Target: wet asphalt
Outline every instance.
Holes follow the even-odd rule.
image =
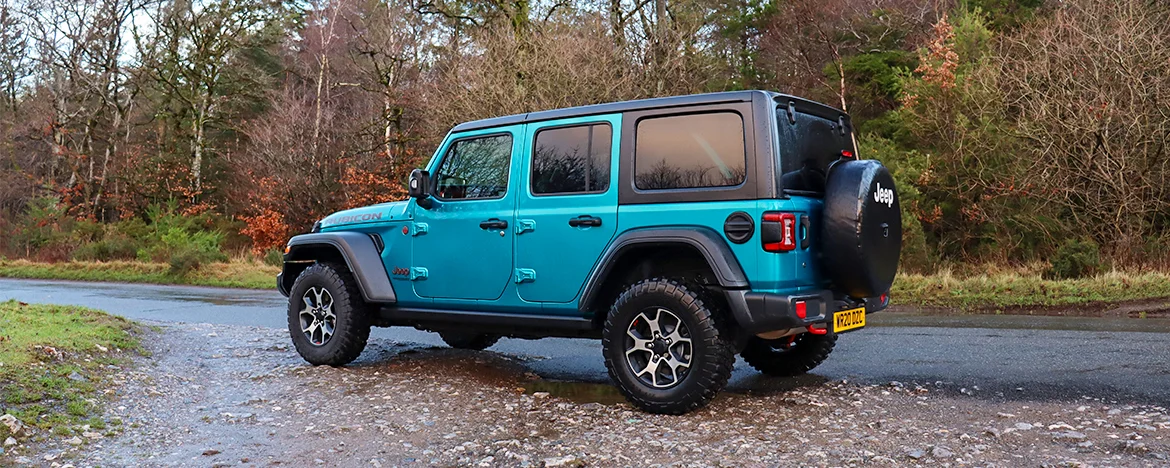
[[[1170,406],[1170,320],[973,315],[948,317],[879,312],[870,316],[868,328],[842,335],[832,356],[810,375],[797,379],[764,378],[739,360],[728,391],[738,392],[773,392],[819,380],[845,380],[886,385],[892,381],[924,385],[940,391],[991,399],[1068,401],[1095,398],[1110,401]],[[285,328],[286,299],[276,292],[195,287],[59,281],[0,279],[0,301],[14,299],[25,302],[81,305],[141,321]],[[546,380],[588,383],[608,382],[597,341],[566,339],[523,340],[505,339],[490,350],[518,357],[535,373]],[[400,327],[374,329],[371,338],[421,346],[444,346],[436,334]]]

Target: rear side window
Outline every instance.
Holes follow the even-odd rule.
[[[609,188],[610,176],[612,129],[608,124],[597,124],[546,129],[537,132],[533,149],[532,176],[532,192],[537,195],[557,194],[592,193],[604,192]]]
[[[512,147],[512,137],[508,135],[494,135],[456,141],[450,147],[436,174],[436,192],[438,197],[445,200],[483,199],[500,198],[506,194],[507,189]]]
[[[746,174],[746,158],[743,119],[739,114],[732,112],[710,113],[649,118],[639,121],[637,125],[634,161],[635,185],[638,189],[650,190],[736,186],[744,182]]]

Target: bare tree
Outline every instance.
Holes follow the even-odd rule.
[[[247,91],[249,77],[233,67],[239,65],[241,52],[249,45],[249,40],[268,18],[268,5],[245,0],[217,0],[206,2],[191,0],[176,0],[152,13],[153,31],[147,34],[136,34],[138,48],[141,54],[141,65],[161,92],[178,104],[179,118],[186,121],[190,161],[191,197],[196,200],[203,190],[204,162],[207,153],[214,150],[209,144],[208,133],[212,126],[219,124],[235,91]]]
[[[1170,5],[1142,0],[1076,0],[1065,5],[1035,27],[1009,38],[997,62],[1002,70],[999,83],[1007,97],[1007,107],[1016,117],[1018,136],[1029,144],[1030,175],[1039,186],[1033,195],[1063,207],[1079,232],[1091,235],[1122,258],[1141,261],[1139,249],[1151,234],[1165,240],[1170,204],[1170,160],[1166,143],[1170,130],[1170,42],[1163,30],[1170,17]]]
[[[3,0],[0,4],[0,84],[3,88],[5,103],[14,114],[17,110],[18,94],[21,85],[24,80],[31,73],[30,61],[28,57],[28,41],[26,27],[22,17],[12,7],[7,0]]]

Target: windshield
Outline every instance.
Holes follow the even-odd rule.
[[[838,120],[829,119],[786,106],[779,106],[776,111],[781,175],[780,180],[781,189],[788,192],[809,192],[819,194],[824,192],[826,174],[829,165],[840,158],[842,150],[854,151],[851,135],[852,129],[847,118]],[[841,123],[845,124],[845,131],[840,130]]]

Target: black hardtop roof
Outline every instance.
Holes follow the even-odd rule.
[[[768,91],[756,90],[745,90],[653,98],[591,105],[517,114],[462,123],[453,128],[451,132],[462,132],[532,122],[650,109],[751,101],[757,97],[782,101],[794,101],[804,108],[816,108],[818,114],[833,115],[844,115],[844,112],[829,106],[802,98]]]

